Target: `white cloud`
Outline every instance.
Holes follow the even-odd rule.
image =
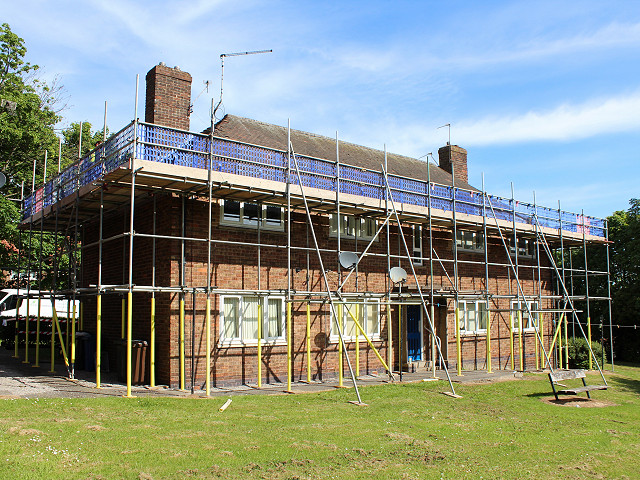
[[[549,141],[567,141],[587,138],[603,134],[634,131],[640,129],[640,90],[630,95],[623,95],[606,99],[592,100],[579,105],[564,104],[548,111],[530,111],[524,114],[507,116],[490,116],[474,120],[462,121],[452,126],[456,138],[464,145],[480,145],[503,144],[544,140]]]

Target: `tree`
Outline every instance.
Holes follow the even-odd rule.
[[[22,38],[12,32],[8,24],[4,23],[0,28],[0,99],[4,100],[4,107],[0,108],[0,169],[10,178],[2,193],[8,196],[15,196],[19,194],[20,185],[24,180],[28,190],[31,186],[33,162],[37,163],[36,181],[41,181],[44,173],[42,169],[45,149],[51,156],[57,149],[57,138],[54,131],[54,126],[60,118],[52,108],[56,101],[50,94],[52,89],[34,76],[39,67],[24,61],[27,49]]]
[[[50,173],[57,172],[57,165],[52,161],[57,150],[58,140],[53,127],[60,118],[54,108],[57,102],[55,91],[35,76],[39,67],[24,61],[27,50],[23,39],[11,31],[9,24],[3,23],[0,30],[0,168],[8,177],[9,181],[0,192],[0,271],[4,271],[5,275],[0,275],[0,284],[10,282],[9,272],[15,272],[18,265],[18,250],[23,250],[22,262],[24,266],[28,233],[19,234],[17,227],[21,218],[18,203],[14,200],[20,198],[22,183],[26,195],[31,192],[34,160],[36,165],[36,185],[41,183],[44,175],[43,166],[45,150],[50,158],[48,169]],[[42,239],[42,252],[50,258],[55,254],[53,243],[47,234]],[[39,230],[36,235],[32,235],[32,265],[40,249]],[[22,246],[18,241],[22,237]]]
[[[618,359],[636,361],[640,353],[640,332],[629,327],[639,324],[638,315],[640,308],[640,246],[637,241],[640,237],[640,199],[630,199],[630,208],[626,211],[616,211],[607,218],[610,245],[609,252],[610,281],[612,304],[612,323],[621,327],[613,327],[614,354]],[[602,337],[609,339],[609,320],[608,303],[604,301],[593,301],[588,305],[593,328],[594,340]],[[606,249],[599,245],[588,245],[587,250],[588,267],[590,271],[607,272],[607,260]],[[592,274],[589,278],[589,297],[606,297],[608,293],[606,275]],[[577,249],[572,252],[571,263],[575,269],[583,269],[585,260],[583,249]],[[576,274],[573,278],[573,286],[576,294],[584,294],[586,290],[586,283],[583,275]],[[586,321],[586,302],[576,301],[576,308],[582,310],[581,321]],[[603,323],[602,333],[596,326]],[[609,346],[608,341],[604,341],[605,349]],[[568,258],[564,264],[568,266]]]

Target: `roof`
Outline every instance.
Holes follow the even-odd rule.
[[[278,150],[287,150],[287,128],[250,119],[227,114],[215,125],[214,136]],[[292,129],[291,134],[291,141],[296,154],[332,161],[336,161],[336,139]],[[384,151],[378,150],[347,142],[340,141],[339,147],[340,163],[380,171],[384,160]],[[427,181],[427,163],[413,158],[387,152],[388,173],[401,176]],[[436,165],[431,164],[430,171],[430,177],[432,182],[445,185],[452,185],[452,175]],[[467,183],[456,179],[456,186],[469,189],[477,190]]]

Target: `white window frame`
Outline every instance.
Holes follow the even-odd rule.
[[[532,238],[522,237],[517,237],[518,247],[518,257],[521,258],[535,259],[537,250],[536,245],[536,240]],[[515,256],[515,249],[513,246],[513,237],[509,237],[509,251],[511,256]]]
[[[534,331],[537,324],[539,327],[539,313],[535,312],[531,312],[534,318],[534,322],[529,318],[527,308],[523,306],[526,303],[520,300],[511,300],[511,307],[514,332],[518,332],[520,331],[518,323],[518,311],[522,308],[522,319],[525,326],[522,332],[530,331]],[[527,300],[526,302],[530,310],[539,310],[538,302],[534,300]]]
[[[486,334],[487,326],[489,319],[489,315],[487,302],[483,300],[472,301],[466,300],[460,300],[458,303],[460,328],[460,332],[462,335],[467,334],[479,334],[481,333]],[[473,305],[474,309],[473,311],[475,315],[476,329],[469,329],[469,316],[471,309],[467,307],[470,306]],[[484,317],[484,328],[480,327],[482,317]],[[480,308],[484,305],[484,309]]]
[[[414,266],[423,266],[423,246],[422,229],[422,225],[412,225],[412,247],[413,257],[412,261]]]
[[[245,310],[244,302],[249,299],[253,299],[258,298],[262,305],[262,337],[263,344],[286,344],[286,327],[285,316],[286,302],[284,296],[268,296],[246,295],[220,295],[219,320],[220,324],[219,333],[219,343],[223,346],[234,346],[257,345],[258,338],[243,338],[243,317]],[[225,327],[227,323],[225,316],[225,303],[227,299],[238,299],[238,336],[234,337],[225,337]],[[277,336],[267,336],[269,324],[268,308],[270,300],[276,300],[280,302],[280,316],[279,320],[281,335]]]
[[[456,241],[457,249],[466,252],[476,252],[480,253],[484,252],[484,235],[482,231],[472,230],[466,230],[456,229]]]
[[[374,218],[360,217],[353,217],[355,216],[341,214],[340,231],[340,239],[359,239],[369,241],[373,239],[377,231],[377,222]],[[338,225],[336,212],[329,215],[329,236],[333,238],[337,238]],[[375,241],[379,240],[377,237]]]
[[[258,229],[259,222],[261,230],[280,231],[284,231],[284,210],[281,206],[275,205],[246,202],[230,199],[222,199],[220,203],[220,224],[223,225],[254,229]],[[225,217],[225,202],[230,201],[240,203],[240,211],[237,219]],[[245,205],[257,206],[259,208],[261,217],[259,221],[250,219],[244,215]],[[280,213],[280,220],[277,224],[267,217],[267,211],[269,207],[274,207],[279,209]]]
[[[337,315],[342,317],[341,328],[343,338],[345,342],[355,342],[356,338],[360,341],[366,341],[365,336],[360,333],[357,335],[348,333],[349,323],[354,331],[360,332],[347,311],[347,307],[352,309],[357,306],[358,311],[357,314],[351,310],[354,314],[365,331],[370,340],[380,340],[381,317],[380,312],[380,301],[377,299],[367,299],[365,300],[354,300],[353,302],[337,303],[335,305]],[[330,342],[336,343],[339,342],[340,338],[336,329],[334,320],[331,317],[330,330]],[[369,331],[369,317],[371,307],[377,312],[375,320],[375,331]]]

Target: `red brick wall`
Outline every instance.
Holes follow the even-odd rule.
[[[179,129],[188,130],[190,125],[191,93],[191,86],[192,78],[190,74],[182,71],[177,67],[172,68],[159,64],[152,68],[146,75],[146,96],[145,121],[151,123]]]
[[[258,247],[221,244],[212,244],[211,283],[214,289],[211,297],[212,381],[215,386],[257,382],[257,346],[227,347],[219,344],[219,298],[214,288],[262,290],[287,289],[287,248],[261,248],[258,270]],[[156,293],[156,383],[179,385],[179,293]],[[329,306],[313,303],[311,307],[312,377],[318,379],[334,377],[337,371],[337,343],[326,343],[330,330]],[[186,385],[190,386],[192,339],[194,344],[196,388],[203,386],[205,371],[205,293],[196,294],[195,330],[192,331],[193,315],[192,293],[185,294],[185,321]],[[375,256],[366,256],[343,290],[381,292],[387,291],[387,252],[384,237],[369,249]],[[315,251],[292,250],[292,289],[299,291],[326,291]],[[166,287],[180,286],[180,240],[157,239],[156,244],[156,285]],[[128,248],[128,237],[104,242],[102,285],[127,284]],[[293,304],[293,364],[294,380],[306,378],[306,304],[296,300]],[[185,241],[185,277],[183,283],[187,288],[206,286],[207,242]],[[178,196],[158,195],[157,200],[156,234],[161,235],[181,235],[181,200]],[[491,325],[493,368],[510,368],[508,312],[493,312]],[[483,291],[485,286],[484,254],[459,252],[459,260],[476,261],[480,264],[460,264],[459,274],[460,291]],[[133,281],[137,287],[151,285],[152,240],[138,236],[134,238]],[[207,238],[207,207],[205,201],[185,199],[185,233],[186,237]],[[265,346],[263,352],[263,381],[286,381],[286,345]],[[133,338],[150,339],[150,293],[134,293],[133,298]],[[121,296],[106,293],[103,302],[103,334],[107,341],[120,338]],[[454,368],[456,356],[454,301],[438,294],[436,315],[446,319],[448,338],[445,351],[449,366]],[[485,336],[464,335],[462,339],[463,368],[486,369]],[[220,209],[216,203],[213,209],[213,240],[257,242],[257,230],[232,227],[219,224]],[[136,234],[153,233],[153,196],[136,198],[135,229]],[[489,292],[501,294],[517,292],[516,282],[504,267],[490,265],[489,270]],[[103,227],[105,239],[129,230],[129,209],[123,208],[106,214]],[[301,247],[314,246],[308,235],[305,212],[293,212],[292,217],[292,245]],[[538,293],[537,268],[536,260],[520,260],[520,279],[526,294]],[[83,286],[97,283],[97,246],[85,249],[83,260]],[[321,248],[337,249],[337,239],[329,236],[328,217],[315,214],[314,218],[315,230]],[[451,231],[433,230],[434,247],[443,261],[453,259]],[[372,350],[361,340],[360,372],[384,371]],[[323,252],[324,267],[332,291],[339,285],[337,253]],[[499,239],[491,239],[488,252],[490,262],[508,263],[505,250]],[[443,268],[435,261],[433,280],[435,290],[453,290]],[[286,246],[286,232],[261,231],[261,242],[281,247]],[[385,307],[381,306],[381,340],[374,343],[386,361],[387,317]],[[398,365],[398,306],[392,306],[394,365]],[[85,308],[85,327],[95,332],[95,299],[89,298]],[[427,261],[424,266],[416,266],[418,281],[427,294],[430,283],[429,266]],[[526,333],[525,349],[527,369],[535,366],[532,333]],[[341,250],[362,251],[369,242],[350,240],[341,239]],[[98,230],[96,222],[85,225],[85,240],[87,244],[97,240]],[[416,292],[410,265],[404,260],[400,263],[410,274],[402,290]],[[541,286],[544,295],[552,291],[550,270],[543,270]],[[397,227],[392,226],[390,251],[394,255],[400,253]],[[505,310],[509,309],[509,299],[491,300],[490,310]],[[423,342],[429,359],[430,335],[425,331]],[[423,255],[428,255],[428,237],[425,231]],[[446,271],[453,277],[453,263],[445,262]],[[349,344],[350,359],[355,362],[354,344]],[[516,368],[519,364],[519,349],[516,336]],[[405,235],[410,245],[411,233],[407,226]],[[545,343],[549,344],[549,329],[547,325]],[[392,259],[392,265],[398,265],[398,259]]]
[[[467,150],[456,145],[448,145],[443,147],[439,148],[438,152],[439,158],[439,167],[451,174],[452,172],[452,164],[455,171],[455,178],[468,183],[467,156]]]

